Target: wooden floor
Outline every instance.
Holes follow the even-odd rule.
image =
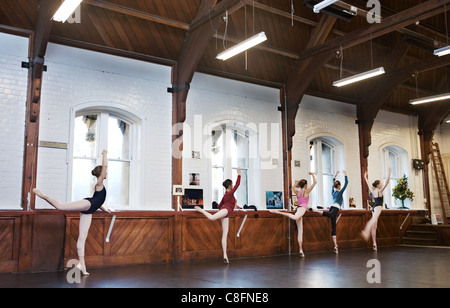
[[[174,263],[91,270],[91,276],[82,279],[80,284],[69,284],[66,279],[67,272],[38,273],[34,274],[0,274],[0,288],[192,288],[331,288],[435,288],[450,287],[449,271],[450,267],[450,248],[441,248],[402,246],[380,247],[378,252],[366,249],[342,250],[337,257],[333,252],[309,253],[304,260],[297,255],[289,255],[242,259],[232,259],[230,266],[219,262],[196,262]],[[367,274],[372,269],[367,267],[367,263],[372,259],[379,260],[381,268],[381,284],[370,284],[367,280]]]

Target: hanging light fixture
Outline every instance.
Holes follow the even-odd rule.
[[[74,12],[81,3],[84,0],[65,0],[53,17],[53,20],[58,22],[62,22],[64,23]]]
[[[438,49],[435,50],[434,53],[435,56],[439,56],[440,57],[450,54],[450,46],[448,46]]]
[[[267,40],[267,36],[266,36],[264,31],[230,48],[219,54],[216,58],[224,61],[229,59],[234,56],[247,50]]]
[[[450,93],[445,93],[447,94],[442,94],[434,96],[427,97],[418,99],[411,100],[409,103],[412,105],[416,105],[429,103],[439,101],[450,99]]]
[[[447,46],[439,49],[437,49],[434,51],[434,55],[437,56],[441,57],[450,54],[450,50],[449,37],[447,22],[447,13],[446,4],[444,4],[445,23],[446,27]]]
[[[377,76],[381,75],[385,73],[384,67],[381,67],[376,69],[365,72],[360,74],[336,81],[333,84],[333,86],[338,87],[340,87],[354,83]]]
[[[321,10],[341,0],[325,0],[315,5],[313,9],[314,13],[320,13]]]

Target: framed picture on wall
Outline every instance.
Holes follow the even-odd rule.
[[[185,189],[185,193],[182,200],[182,209],[194,209],[195,206],[198,206],[202,208],[204,207],[203,196],[203,189]]]
[[[266,193],[266,205],[267,209],[284,209],[283,194],[282,192],[268,191]]]
[[[183,186],[181,185],[174,185],[173,188],[173,195],[176,196],[183,196],[185,194],[185,190]]]
[[[200,174],[198,173],[190,173],[189,176],[189,185],[192,186],[200,186]]]

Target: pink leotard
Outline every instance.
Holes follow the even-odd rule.
[[[308,197],[303,197],[302,194],[306,191],[302,190],[304,191],[298,191],[298,206],[303,208],[308,209],[308,206],[310,198]]]

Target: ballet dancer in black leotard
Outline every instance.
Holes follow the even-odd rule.
[[[391,168],[389,168],[388,175],[387,179],[384,186],[380,180],[375,181],[372,185],[369,184],[368,173],[366,170],[365,175],[365,180],[369,188],[375,199],[375,203],[373,207],[373,215],[371,219],[367,224],[365,228],[361,234],[365,241],[369,241],[371,235],[372,235],[373,245],[373,250],[377,252],[377,244],[376,237],[378,220],[383,208],[384,202],[384,198],[383,193],[389,183],[390,179],[391,172]]]
[[[92,198],[88,198],[78,201],[66,204],[62,204],[56,200],[44,194],[39,189],[34,189],[33,192],[39,197],[46,201],[58,210],[63,211],[71,211],[81,212],[79,230],[79,237],[77,243],[77,250],[79,258],[79,263],[77,266],[85,276],[89,275],[86,269],[85,258],[85,245],[92,219],[92,214],[100,209],[107,213],[111,213],[111,211],[102,207],[106,199],[106,190],[103,183],[107,176],[107,153],[106,149],[103,153],[103,159],[102,166],[98,166],[92,171],[92,175],[97,178],[97,182],[95,186],[95,192]]]

